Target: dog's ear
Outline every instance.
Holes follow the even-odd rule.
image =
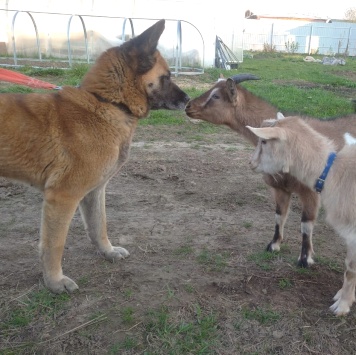
[[[160,20],[155,24],[142,33],[139,37],[142,37],[140,41],[140,45],[142,46],[142,50],[146,52],[147,53],[152,53],[156,50],[160,37],[162,34],[165,28],[165,20]]]
[[[135,70],[136,74],[144,74],[153,67],[155,62],[154,55],[157,49],[158,42],[161,35],[165,28],[165,20],[160,20],[155,24],[136,37],[125,43],[121,46],[122,49],[126,48],[128,56],[129,56],[128,65]]]
[[[154,53],[157,47],[159,39],[163,32],[165,28],[165,20],[161,20],[150,27],[134,39],[133,41],[137,50],[143,54],[150,55]]]

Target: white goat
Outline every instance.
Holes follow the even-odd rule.
[[[326,221],[345,239],[347,247],[347,254],[345,262],[346,268],[343,285],[334,298],[335,303],[329,308],[338,316],[348,313],[355,299],[356,268],[356,141],[348,132],[344,136],[346,144],[335,156],[336,147],[333,142],[313,129],[299,117],[290,117],[277,120],[266,120],[260,128],[246,127],[259,137],[259,141],[255,151],[250,161],[251,168],[256,172],[272,174],[276,174],[281,172],[288,173],[312,189],[320,190],[321,201],[326,211]]]

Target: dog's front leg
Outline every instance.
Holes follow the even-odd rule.
[[[112,262],[117,259],[121,259],[129,256],[129,252],[125,249],[121,247],[113,247],[110,242],[107,235],[105,201],[105,189],[106,185],[95,188],[96,189],[88,193],[82,200],[79,205],[81,214],[89,237],[106,259]]]
[[[45,191],[42,213],[40,252],[43,269],[44,281],[46,286],[54,293],[61,293],[65,291],[72,292],[78,289],[77,284],[72,280],[63,274],[61,264],[65,242],[68,232],[69,226],[80,200],[76,199],[69,195],[54,191]]]

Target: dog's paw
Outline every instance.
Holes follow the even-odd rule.
[[[112,250],[104,253],[105,258],[110,261],[113,262],[116,260],[122,259],[127,257],[130,255],[128,251],[124,248],[120,247],[113,247]]]
[[[52,292],[58,294],[60,294],[64,292],[71,293],[79,289],[78,285],[71,279],[63,275],[61,279],[58,281],[49,280],[45,280],[45,283],[48,289]]]

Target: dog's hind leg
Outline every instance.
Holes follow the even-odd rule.
[[[105,189],[106,185],[95,188],[96,189],[88,193],[82,200],[79,205],[81,214],[84,222],[87,233],[94,245],[96,245],[99,250],[104,256],[106,259],[112,262],[117,259],[121,259],[129,256],[129,252],[125,249],[121,247],[113,247],[110,242],[107,235],[105,203]]]
[[[79,203],[79,199],[74,198],[68,194],[51,190],[44,192],[44,199],[42,211],[41,237],[40,246],[40,253],[43,269],[44,281],[47,286],[53,293],[72,292],[79,288],[75,282],[63,274],[61,264],[65,242],[68,232],[69,226],[77,207]]]

